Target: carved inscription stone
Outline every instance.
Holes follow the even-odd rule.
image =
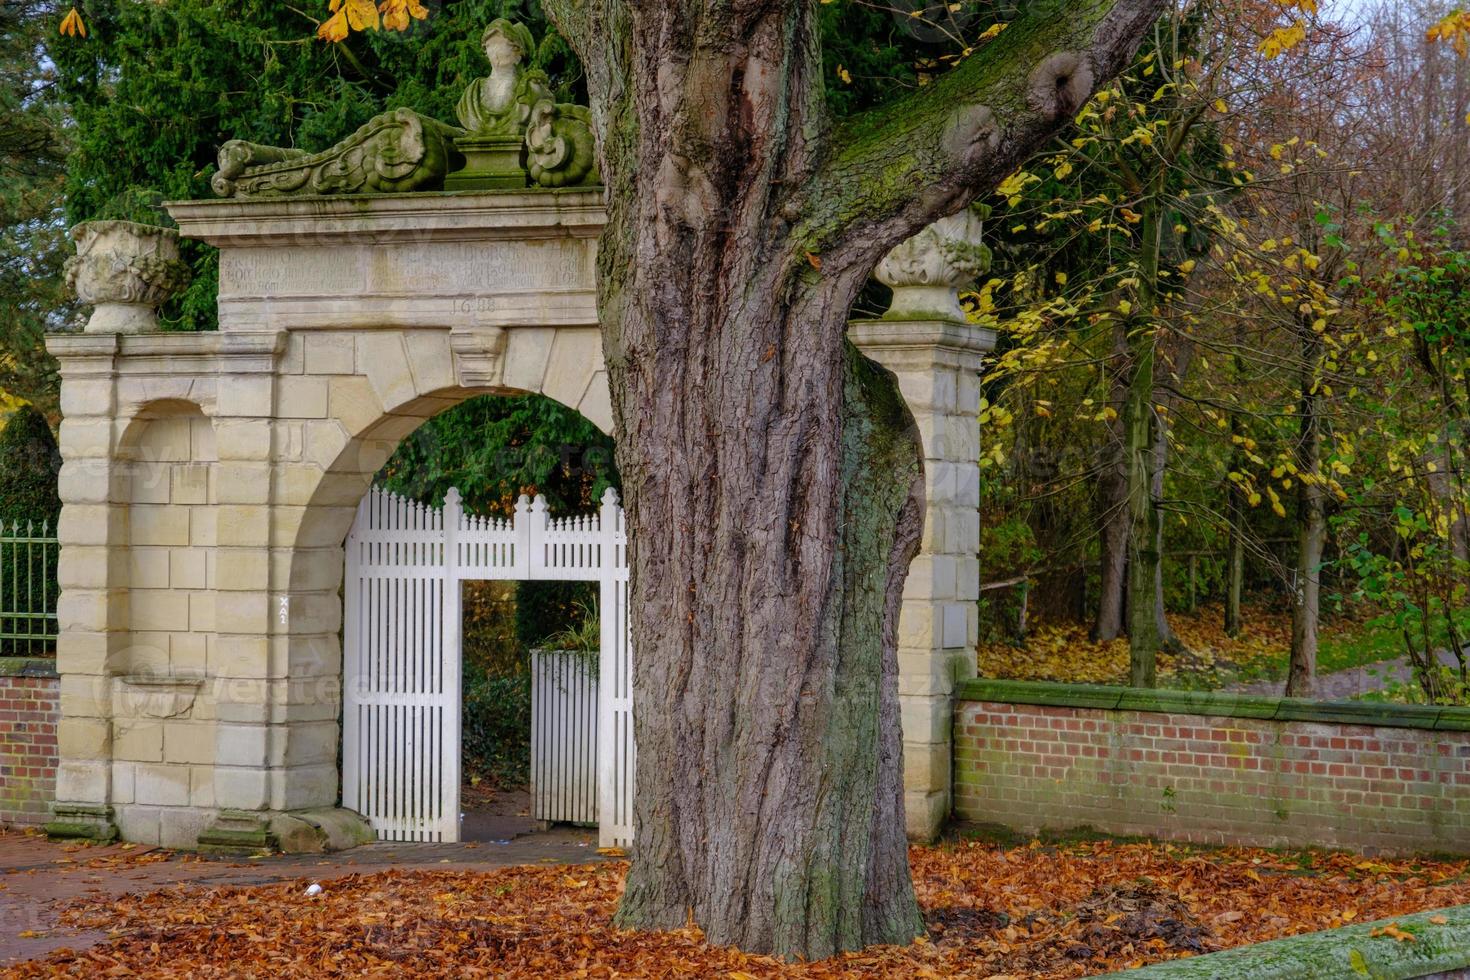
[[[274,248],[224,249],[220,262],[220,295],[225,298],[352,297],[367,295],[411,296],[490,295],[501,292],[562,291],[593,287],[592,242],[584,238],[543,241],[415,242],[352,246],[339,244]]]
[[[220,259],[220,295],[227,297],[260,297],[358,293],[366,286],[359,249],[350,247],[292,246],[291,247],[223,249]]]

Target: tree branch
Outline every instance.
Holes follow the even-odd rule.
[[[836,129],[824,163],[788,206],[796,247],[822,256],[826,268],[872,267],[889,249],[940,217],[956,212],[993,188],[1072,118],[1100,84],[1126,67],[1147,30],[1167,4],[1167,0],[1056,0],[1032,4],[993,41],[935,82],[902,99],[854,118]]]
[[[592,7],[601,5],[595,0],[542,0],[542,10],[561,35],[580,57],[590,42],[590,25]]]

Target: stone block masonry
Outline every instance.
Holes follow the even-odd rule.
[[[1470,854],[1470,709],[1303,701],[1178,692],[1145,692],[1086,686],[978,680],[960,686],[955,717],[955,813],[959,818],[1029,833],[1087,827],[1099,832],[1221,844],[1334,847],[1373,853],[1440,852]]]
[[[0,658],[0,826],[37,826],[48,820],[54,792],[58,757],[59,680],[50,662]]]
[[[219,248],[219,331],[198,334],[92,331],[47,338],[62,378],[58,664],[61,717],[51,834],[188,847],[257,846],[287,822],[335,809],[343,788],[338,763],[341,705],[343,541],[376,471],[423,421],[472,396],[534,392],[560,402],[609,432],[613,414],[596,305],[597,240],[606,219],[601,189],[250,198],[169,203],[181,235]],[[888,318],[851,324],[853,343],[896,375],[925,451],[925,532],[904,591],[896,641],[908,831],[918,839],[934,837],[951,810],[951,716],[955,683],[974,676],[978,584],[978,371],[995,338],[987,329],[956,320],[952,285],[938,320]]]

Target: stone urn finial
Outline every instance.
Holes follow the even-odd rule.
[[[120,220],[85,221],[72,228],[70,233],[77,246],[77,254],[64,264],[66,283],[81,300],[95,307],[85,329],[88,333],[140,333],[158,329],[157,307],[189,283],[190,269],[179,257],[177,230]]]
[[[965,321],[965,315],[958,302],[958,290],[970,284],[991,266],[991,250],[982,243],[983,222],[990,210],[987,205],[975,205],[956,214],[940,219],[896,247],[878,264],[874,275],[893,290],[893,301],[883,319]]]

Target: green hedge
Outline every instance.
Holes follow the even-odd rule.
[[[531,716],[531,676],[529,671],[505,676],[487,676],[467,666],[464,681],[462,724],[462,755],[465,774],[486,778],[501,786],[523,786],[529,782]]]
[[[1470,708],[1428,705],[1404,705],[1350,701],[1322,701],[1242,695],[1225,692],[1179,691],[1046,682],[1000,680],[977,678],[960,683],[955,694],[958,700],[1127,711],[1157,712],[1254,719],[1458,731],[1470,731]]]

